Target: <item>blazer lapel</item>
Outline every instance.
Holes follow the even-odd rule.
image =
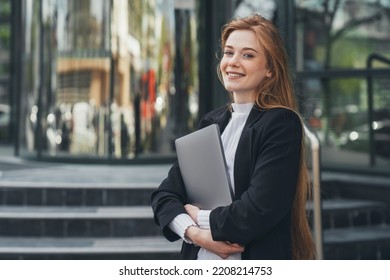
[[[254,106],[251,111],[245,124],[243,131],[244,131],[249,128],[260,119],[264,112],[265,111],[260,110],[257,106]]]
[[[214,123],[218,124],[220,131],[221,135],[224,130],[229,122],[229,121],[231,117],[231,113],[228,108],[222,113],[222,114],[215,117],[213,121]]]

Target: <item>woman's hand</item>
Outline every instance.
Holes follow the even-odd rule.
[[[242,253],[245,248],[237,244],[233,244],[228,242],[218,241],[214,241],[211,234],[210,230],[201,229],[194,226],[190,226],[186,231],[186,236],[199,246],[215,254],[224,259],[228,258],[231,255],[237,253]]]
[[[194,221],[198,224],[198,213],[200,209],[199,207],[198,207],[190,204],[186,204],[184,207],[187,212],[189,215],[193,220]]]

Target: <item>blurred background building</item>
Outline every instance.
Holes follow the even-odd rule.
[[[321,139],[321,170],[342,174],[324,183],[325,188],[345,180],[342,188],[332,190],[333,195],[367,198],[389,203],[390,145],[390,0],[133,0],[0,0],[0,145],[11,150],[15,156],[35,160],[66,162],[137,163],[169,163],[175,158],[174,139],[196,129],[200,117],[207,111],[227,103],[228,99],[216,75],[216,67],[220,56],[219,39],[222,25],[230,18],[258,13],[273,21],[279,28],[285,40],[300,106],[300,111],[306,124]],[[364,180],[343,174],[367,175]]]
[[[215,73],[219,53],[218,44],[222,24],[231,17],[259,13],[274,21],[283,33],[289,53],[302,113],[306,122],[320,137],[323,149],[322,160],[324,166],[364,170],[389,171],[390,153],[390,99],[389,91],[390,19],[390,1],[384,0],[310,0],[285,1],[281,0],[254,1],[240,0],[221,1],[183,0],[84,0],[80,1],[70,0],[0,0],[0,29],[0,138],[2,143],[11,143],[15,154],[22,157],[52,160],[128,161],[172,159],[174,153],[173,140],[195,129],[199,118],[206,112],[228,101]]]

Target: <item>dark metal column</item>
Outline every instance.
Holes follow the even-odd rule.
[[[219,45],[222,27],[233,15],[235,1],[231,0],[215,0],[211,1],[207,0],[198,0],[198,19],[199,25],[198,30],[199,52],[199,88],[200,92],[199,97],[199,117],[201,117],[207,112],[217,107],[227,104],[229,99],[226,91],[217,76],[216,70],[219,60],[216,56],[219,51]]]
[[[20,142],[19,136],[20,126],[20,116],[21,106],[20,102],[21,98],[22,64],[22,55],[21,57],[22,50],[24,34],[22,26],[22,0],[10,0],[11,4],[11,44],[10,53],[11,57],[10,68],[10,93],[11,115],[11,124],[10,122],[11,132],[10,130],[11,141],[14,145],[14,155],[19,157]]]
[[[286,0],[276,0],[277,6],[277,11],[275,23],[277,25],[282,37],[285,41],[287,53],[288,53],[290,66],[294,70],[296,66],[296,40],[295,31],[296,33],[295,26],[295,7],[294,1]]]

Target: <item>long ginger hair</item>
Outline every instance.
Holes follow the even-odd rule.
[[[223,27],[221,39],[221,48],[223,49],[231,33],[237,30],[250,30],[256,35],[259,44],[263,50],[266,60],[268,68],[272,74],[271,77],[265,77],[259,85],[254,94],[255,103],[260,109],[264,110],[283,107],[292,110],[297,113],[297,106],[294,94],[293,86],[289,71],[287,55],[283,41],[278,30],[273,23],[259,15],[253,15],[248,17],[234,19],[229,22]],[[308,222],[306,211],[306,202],[310,194],[310,184],[309,177],[306,165],[305,154],[304,131],[302,127],[302,136],[300,164],[295,197],[293,202],[292,213],[292,227],[291,232],[292,242],[292,246],[291,250],[293,259],[313,259],[315,256],[315,250],[310,228]],[[219,78],[223,82],[220,67],[218,66],[217,70]]]

